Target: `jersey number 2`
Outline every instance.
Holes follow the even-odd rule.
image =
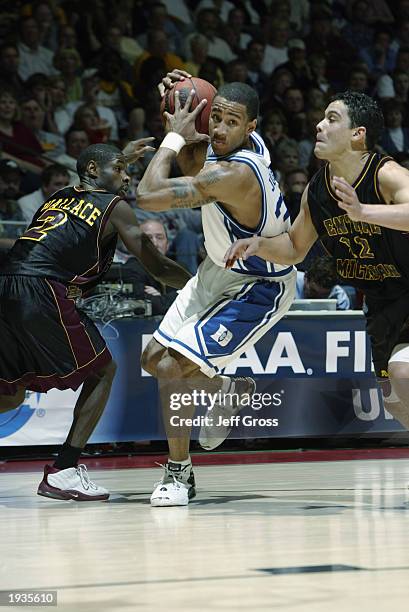
[[[40,221],[40,224],[29,228],[20,238],[37,241],[40,241],[46,237],[48,233],[57,227],[64,224],[67,220],[67,214],[60,210],[47,210],[37,218],[36,223]]]

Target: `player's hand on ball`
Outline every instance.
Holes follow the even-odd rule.
[[[134,141],[130,141],[122,151],[124,161],[128,164],[133,163],[145,155],[146,152],[155,150],[155,148],[149,145],[154,139],[154,137],[146,137]]]
[[[170,90],[177,82],[182,81],[186,78],[191,78],[191,74],[183,70],[175,69],[172,71],[167,73],[167,74],[158,85],[158,89],[161,97],[162,98],[166,95],[166,90]]]
[[[226,268],[231,268],[235,262],[239,259],[245,260],[252,256],[256,255],[258,251],[259,247],[259,236],[255,236],[245,239],[240,239],[235,242],[228,250],[225,255],[223,260]]]
[[[185,139],[187,144],[191,144],[201,142],[209,142],[209,135],[198,133],[195,126],[196,119],[207,103],[206,99],[201,100],[194,110],[190,111],[190,107],[196,91],[191,90],[184,106],[182,107],[180,103],[180,98],[179,91],[175,91],[175,111],[173,115],[165,111],[163,114],[166,120],[166,127],[171,131],[178,133]]]
[[[353,221],[358,221],[362,220],[363,214],[363,206],[359,200],[355,190],[344,178],[333,176],[333,185],[335,193],[338,199],[338,206],[344,210],[345,210],[349,218]]]

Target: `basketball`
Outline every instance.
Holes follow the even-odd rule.
[[[203,134],[208,134],[209,130],[208,126],[210,113],[211,109],[211,105],[216,93],[216,89],[211,83],[199,78],[193,77],[191,78],[186,78],[182,81],[177,82],[173,88],[166,93],[161,102],[161,113],[166,111],[173,115],[175,109],[174,100],[174,94],[176,90],[179,91],[180,102],[183,107],[192,89],[196,92],[192,100],[190,110],[194,110],[201,100],[206,99],[207,104],[196,119],[196,131]]]

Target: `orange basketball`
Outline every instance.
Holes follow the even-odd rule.
[[[210,83],[202,79],[195,77],[190,78],[186,78],[182,81],[177,82],[173,88],[166,93],[161,102],[161,114],[165,111],[173,114],[175,109],[174,102],[174,91],[179,91],[180,104],[183,106],[187,99],[192,88],[195,92],[191,105],[190,110],[194,110],[201,100],[206,99],[207,104],[196,119],[196,129],[198,133],[209,134],[209,127],[208,127],[212,101],[216,93],[216,88]]]

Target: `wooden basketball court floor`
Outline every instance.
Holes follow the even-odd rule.
[[[373,459],[367,460],[200,466],[195,469],[199,495],[188,507],[151,508],[148,502],[153,483],[160,478],[161,468],[93,470],[92,477],[111,491],[111,501],[82,504],[49,500],[34,494],[41,475],[37,472],[0,472],[0,590],[21,589],[58,591],[58,611],[148,611],[265,610],[315,612],[401,612],[409,608],[409,459]]]

